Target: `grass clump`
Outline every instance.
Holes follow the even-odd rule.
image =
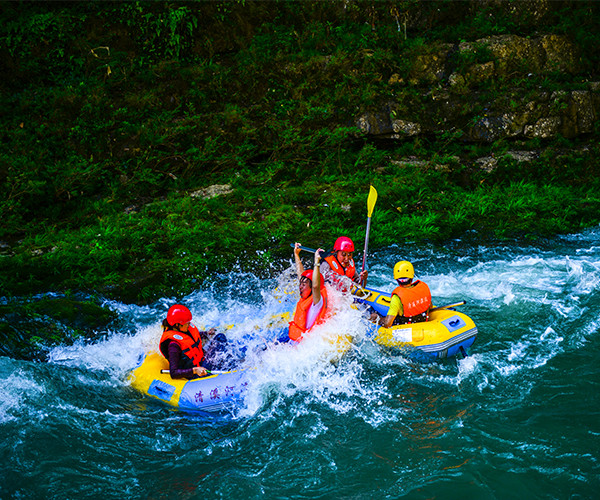
[[[6,296],[58,290],[86,290],[129,301],[145,301],[194,289],[210,275],[236,266],[267,274],[275,261],[289,259],[291,241],[328,248],[342,232],[359,241],[364,235],[366,200],[370,183],[380,192],[371,233],[371,248],[407,241],[443,241],[474,230],[501,238],[546,235],[598,224],[598,127],[581,141],[563,139],[485,143],[465,142],[467,128],[487,113],[483,101],[501,101],[514,110],[523,105],[523,93],[588,88],[586,80],[598,77],[597,33],[589,28],[598,18],[598,9],[586,4],[551,3],[540,15],[520,4],[508,9],[499,4],[475,7],[469,2],[280,2],[120,3],[6,3],[0,6],[3,79],[0,112],[5,117],[0,162],[2,224],[0,228],[0,271]],[[447,130],[427,103],[444,91],[445,80],[429,81],[422,71],[441,47],[448,47],[448,62],[460,70],[491,61],[490,48],[476,40],[496,33],[536,37],[539,30],[560,34],[570,33],[582,49],[581,72],[525,75],[520,70],[506,77],[481,81],[476,99],[464,95],[464,128]],[[360,131],[356,121],[366,113],[388,108],[391,115],[430,124],[430,132],[394,140],[375,138]],[[507,154],[513,149],[536,150],[538,158],[525,164]],[[481,156],[495,156],[496,166],[487,172],[475,163]],[[465,40],[474,43],[475,51],[453,54],[451,47]],[[217,184],[228,188],[213,198],[196,194]]]

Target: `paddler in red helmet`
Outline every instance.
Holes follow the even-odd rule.
[[[206,376],[211,368],[203,350],[202,335],[213,336],[216,330],[212,328],[205,332],[201,332],[191,323],[192,317],[191,311],[185,305],[175,304],[169,308],[167,315],[162,324],[163,332],[159,345],[161,352],[169,362],[170,374],[172,378],[185,378],[189,379]],[[227,341],[223,333],[219,333],[213,340],[218,346],[213,352],[219,352]]]
[[[299,255],[301,250],[299,243],[295,243],[294,254],[297,272],[299,277],[299,285],[300,297],[295,310],[293,319],[289,325],[289,338],[294,341],[299,342],[302,338],[304,334],[317,324],[321,323],[324,319],[327,311],[327,293],[322,275],[320,271],[320,262],[322,249],[318,249],[315,253],[314,266],[312,270],[304,270],[304,268]]]
[[[336,285],[340,289],[344,289],[343,282],[340,278],[342,275],[346,277],[356,284],[365,283],[369,272],[365,270],[359,273],[356,268],[353,258],[353,254],[355,250],[355,246],[353,242],[349,237],[341,236],[335,241],[333,249],[328,256],[325,257],[321,271],[326,281]]]

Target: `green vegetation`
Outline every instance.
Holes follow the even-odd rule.
[[[370,1],[328,2],[5,2],[0,5],[2,148],[0,152],[0,208],[2,212],[0,268],[3,296],[14,299],[43,291],[85,291],[126,301],[145,302],[167,295],[182,295],[198,287],[211,273],[237,266],[268,274],[274,261],[290,257],[289,243],[298,240],[309,246],[329,246],[339,234],[363,237],[369,183],[379,191],[369,246],[376,248],[404,241],[442,241],[472,230],[499,238],[528,237],[574,231],[600,223],[599,121],[593,133],[579,138],[486,143],[467,142],[460,130],[441,130],[407,139],[376,141],[356,128],[357,117],[393,100],[399,110],[418,121],[427,119],[422,95],[437,91],[432,83],[408,74],[420,75],[419,59],[439,43],[475,42],[481,37],[507,33],[527,37],[542,31],[571,37],[582,51],[579,73],[528,74],[515,70],[510,77],[482,82],[477,90],[492,98],[507,94],[507,108],[520,108],[520,91],[579,89],[599,76],[598,30],[600,9],[592,2],[526,2],[490,3],[406,0],[394,3]],[[487,45],[476,42],[474,52],[454,57],[458,69],[494,59]],[[508,154],[510,149],[539,151],[539,157],[523,164]],[[476,158],[494,155],[497,167],[489,172],[475,165]],[[197,192],[213,185],[228,185],[223,195],[205,197]],[[469,102],[474,119],[485,114],[483,106]],[[400,75],[405,83],[391,84],[393,75]],[[536,6],[548,9],[538,18]]]

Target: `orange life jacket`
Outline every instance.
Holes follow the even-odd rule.
[[[345,269],[337,259],[336,253],[329,256],[324,259],[329,265],[332,270],[336,273],[340,275],[344,275],[352,279],[355,277],[356,271],[354,260],[350,259],[348,265]]]
[[[200,333],[195,326],[190,325],[187,332],[182,332],[174,330],[164,330],[159,344],[161,353],[168,359],[168,347],[171,342],[176,342],[182,350],[182,359],[179,368],[190,368],[200,366],[200,363],[204,356]]]
[[[403,308],[403,316],[397,317],[395,323],[412,323],[426,321],[428,320],[428,310],[432,303],[430,290],[427,284],[417,280],[412,286],[408,287],[399,286],[392,291],[392,295],[396,295],[400,298]]]
[[[300,298],[297,304],[293,319],[289,324],[289,332],[288,334],[291,340],[300,341],[303,334],[310,330],[306,328],[306,323],[308,311],[312,304],[312,291],[311,294],[305,299]],[[323,322],[325,315],[327,311],[328,301],[326,289],[324,287],[320,290],[323,301],[323,305],[313,325],[314,326]]]

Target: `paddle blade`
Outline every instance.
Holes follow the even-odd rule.
[[[375,204],[377,200],[377,192],[375,188],[371,185],[369,194],[367,202],[368,213],[368,217],[370,218],[374,209]]]

